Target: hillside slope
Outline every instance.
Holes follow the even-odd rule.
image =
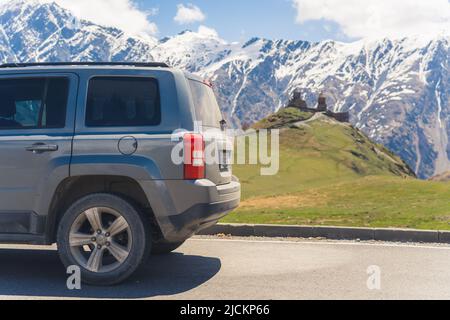
[[[241,179],[243,190],[243,203],[239,210],[224,220],[230,222],[318,225],[430,228],[450,229],[448,222],[450,218],[450,184],[417,180],[411,170],[402,160],[380,145],[374,143],[360,131],[348,124],[342,124],[323,115],[309,118],[303,114],[299,115],[300,122],[296,123],[291,116],[297,112],[289,108],[283,110],[257,123],[254,127],[261,128],[281,127],[280,138],[280,172],[275,176],[266,177],[259,175],[259,167],[247,165],[234,165],[234,173]]]

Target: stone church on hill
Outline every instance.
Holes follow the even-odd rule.
[[[324,93],[320,93],[318,99],[316,108],[309,108],[306,101],[303,99],[303,95],[300,89],[295,89],[287,107],[291,107],[296,108],[302,111],[308,112],[319,113],[323,113],[330,117],[335,119],[340,122],[350,122],[350,116],[349,112],[339,112],[337,113],[330,110],[328,108],[326,100],[326,97]]]

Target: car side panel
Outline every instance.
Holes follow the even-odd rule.
[[[71,168],[71,176],[90,175],[121,175],[140,180],[165,179],[183,179],[183,167],[171,162],[171,151],[178,141],[171,141],[171,133],[181,125],[178,103],[177,90],[174,77],[172,73],[164,70],[146,71],[113,70],[115,71],[99,71],[93,74],[86,73],[81,76],[81,81],[84,85],[80,92],[80,98],[77,113],[76,130],[73,146],[73,156]],[[141,127],[87,127],[85,123],[86,115],[85,104],[86,106],[89,79],[102,76],[127,77],[150,77],[158,80],[160,91],[162,121],[160,125]],[[121,139],[130,139],[135,141],[135,151],[128,155],[121,153],[119,146]]]

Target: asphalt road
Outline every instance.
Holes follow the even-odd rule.
[[[368,243],[250,239],[195,238],[189,241],[174,254],[153,258],[143,271],[124,284],[109,288],[82,286],[82,290],[70,291],[66,288],[66,275],[54,248],[41,247],[36,251],[27,246],[0,246],[0,299],[128,298],[185,299],[395,299],[450,299],[450,246],[414,245],[401,245],[381,243]],[[367,284],[369,276],[367,272],[370,266],[376,266],[375,270],[380,271],[380,290],[369,290]]]

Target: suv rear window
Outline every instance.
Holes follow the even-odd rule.
[[[189,80],[190,85],[195,107],[196,112],[197,120],[202,122],[202,125],[210,127],[220,127],[220,123],[223,119],[220,108],[216,99],[213,89],[209,86],[201,82],[193,80]]]
[[[28,129],[51,128],[64,128],[66,113],[69,82],[68,78],[35,78],[31,79],[4,79],[0,80],[0,129]]]
[[[161,113],[159,89],[157,80],[152,78],[112,77],[97,77],[90,80],[86,110],[86,126],[91,127],[124,127],[147,126],[155,126],[160,124],[161,120]]]

